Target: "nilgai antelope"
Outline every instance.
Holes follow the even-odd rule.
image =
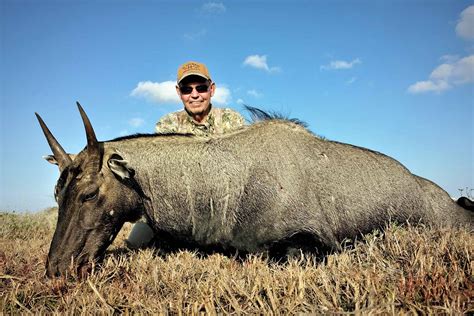
[[[95,260],[100,259],[125,222],[136,220],[144,215],[155,234],[172,242],[187,243],[202,247],[211,246],[248,252],[272,251],[283,246],[319,252],[338,250],[342,240],[385,227],[389,222],[402,222],[421,223],[432,226],[465,226],[472,230],[474,223],[474,214],[453,202],[449,195],[434,183],[413,174],[397,161],[381,153],[355,146],[318,138],[301,125],[291,121],[271,118],[252,124],[232,133],[208,138],[186,135],[132,135],[104,142],[98,142],[91,124],[79,103],[78,105],[86,129],[87,147],[73,158],[67,154],[54,137],[38,114],[37,116],[60,171],[60,176],[55,189],[59,210],[57,225],[48,255],[47,274],[52,277],[66,273],[72,260],[80,268]]]

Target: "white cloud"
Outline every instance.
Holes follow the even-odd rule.
[[[214,95],[212,98],[212,103],[214,103],[218,105],[223,105],[228,104],[231,100],[231,93],[229,89],[224,85],[220,86],[216,84],[216,90]]]
[[[243,63],[243,65],[266,71],[270,73],[279,72],[281,69],[278,67],[269,67],[267,63],[267,56],[265,55],[249,55],[251,56],[246,57]]]
[[[201,11],[204,13],[210,14],[217,13],[222,13],[226,12],[227,9],[223,3],[219,2],[208,2],[204,4],[203,4],[201,8]]]
[[[258,91],[254,89],[251,90],[249,90],[248,89],[247,94],[252,96],[256,98],[262,97],[264,95]]]
[[[420,81],[413,84],[408,88],[408,92],[416,94],[416,93],[433,92],[439,93],[446,90],[450,88],[449,84],[447,82],[443,81],[439,81],[435,82],[430,80],[426,81]]]
[[[439,66],[433,70],[430,76],[430,79],[436,81],[444,80],[451,76],[451,75],[453,69],[453,65],[451,64],[446,63]]]
[[[181,102],[175,90],[176,82],[174,81],[154,82],[148,81],[139,82],[136,88],[132,91],[130,95],[136,97],[142,97],[146,99],[151,102],[160,104],[179,103]]]
[[[140,127],[141,126],[145,123],[144,119],[140,118],[133,118],[128,121],[128,123],[129,125],[136,128],[136,127]]]
[[[474,82],[474,54],[469,56],[465,57],[450,65],[449,70],[447,68],[444,74],[440,70],[434,74],[438,77],[445,75],[449,80],[455,84],[462,84]]]
[[[332,69],[337,70],[350,69],[354,67],[356,65],[361,63],[361,59],[357,58],[350,62],[342,60],[339,60],[331,61],[329,64],[320,66],[320,69],[323,70],[328,70]]]
[[[459,21],[457,25],[456,26],[456,31],[457,35],[465,39],[472,40],[474,39],[474,5],[471,5],[461,12]]]
[[[408,92],[413,93],[435,92],[440,93],[457,85],[472,83],[474,82],[474,54],[460,59],[459,59],[449,63],[445,63],[440,65],[433,70],[430,75],[429,80],[416,82],[408,88]]]
[[[244,104],[244,100],[240,98],[239,99],[238,98],[236,102],[239,104]]]

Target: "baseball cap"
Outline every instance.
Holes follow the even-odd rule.
[[[178,84],[185,78],[191,75],[196,75],[204,78],[208,80],[211,80],[209,72],[207,68],[204,64],[198,62],[190,61],[183,64],[178,68],[177,77],[177,82]]]

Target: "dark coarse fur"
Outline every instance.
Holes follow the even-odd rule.
[[[94,257],[99,256],[124,222],[144,214],[157,235],[162,236],[170,243],[187,243],[202,247],[217,246],[222,249],[235,249],[246,252],[255,252],[296,247],[320,253],[339,249],[342,241],[376,229],[382,229],[390,222],[407,222],[438,226],[473,228],[474,215],[452,201],[447,193],[430,181],[412,174],[397,161],[383,154],[356,146],[325,140],[315,136],[300,124],[282,119],[277,119],[257,109],[256,114],[265,119],[232,133],[211,138],[177,135],[151,135],[121,138],[102,143],[98,171],[88,166],[94,163],[85,149],[73,160],[74,170],[84,170],[82,176],[70,177],[59,193],[60,213],[67,208],[72,215],[80,213],[83,218],[65,215],[60,218],[52,247],[57,246],[50,258],[56,264],[49,269],[53,275],[65,269],[72,255]],[[84,236],[79,225],[70,222],[89,218],[98,236],[96,241],[81,239],[84,245],[99,245],[89,252],[77,246],[75,251],[69,250],[76,234]],[[97,192],[97,196],[84,195],[81,205],[74,201],[85,194],[80,190]],[[100,227],[109,227],[105,234],[100,235]],[[61,221],[67,222],[70,232],[62,225]],[[67,243],[58,243],[65,235]]]
[[[473,201],[466,197],[461,197],[457,200],[457,204],[466,209],[471,210],[469,211],[474,211],[474,205]]]
[[[114,142],[132,139],[143,138],[152,138],[164,136],[186,136],[190,137],[195,135],[191,134],[187,134],[171,133],[165,133],[161,134],[153,133],[138,133],[134,134],[118,137],[108,141],[109,142]]]
[[[289,118],[279,113],[275,112],[267,112],[262,110],[258,108],[247,105],[244,105],[245,109],[250,113],[252,120],[254,123],[256,122],[268,120],[281,120],[291,122],[299,125],[306,128],[308,127],[307,123],[304,122],[296,118]]]

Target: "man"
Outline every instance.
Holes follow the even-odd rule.
[[[227,108],[215,108],[212,106],[211,99],[215,94],[216,86],[211,78],[207,68],[204,64],[190,61],[178,67],[176,91],[184,106],[184,110],[168,114],[161,118],[156,125],[155,129],[157,133],[189,133],[202,136],[209,136],[213,134],[223,134],[239,128],[244,125],[244,119],[239,113]]]
[[[207,67],[201,63],[191,61],[182,65],[178,68],[176,89],[177,93],[184,105],[184,110],[167,114],[158,121],[155,127],[156,132],[162,134],[176,133],[185,134],[193,134],[201,136],[209,136],[215,134],[223,134],[238,129],[244,125],[244,119],[239,113],[227,108],[214,108],[210,99],[214,96],[216,88],[215,84],[212,80]],[[126,242],[128,247],[134,249],[148,245],[153,238],[153,230],[143,221],[139,221],[134,225],[130,234]]]

